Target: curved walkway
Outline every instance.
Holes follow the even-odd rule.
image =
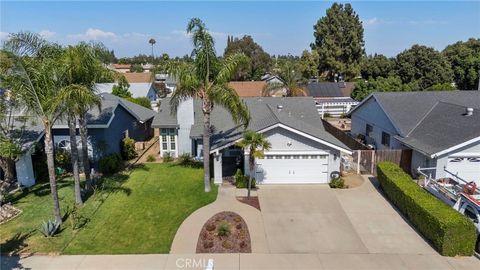
[[[215,214],[224,211],[230,211],[239,214],[245,221],[248,227],[251,239],[252,253],[269,253],[268,248],[263,220],[260,211],[253,207],[238,201],[235,194],[237,188],[230,186],[220,186],[218,190],[218,195],[216,201],[195,211],[181,224],[176,234],[171,247],[170,253],[182,254],[189,253],[196,253],[196,248],[199,235],[204,224]]]

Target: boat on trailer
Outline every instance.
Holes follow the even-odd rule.
[[[475,182],[470,182],[466,181],[457,175],[452,173],[445,169],[448,177],[445,177],[436,179],[432,178],[428,171],[434,170],[437,168],[418,168],[417,171],[426,178],[422,186],[430,193],[468,218],[473,222],[476,228],[477,234],[476,251],[480,253],[480,191]]]

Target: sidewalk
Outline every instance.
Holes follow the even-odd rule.
[[[94,255],[34,256],[21,259],[17,257],[1,257],[1,269],[66,270],[76,270],[99,269],[107,270],[142,269],[168,270],[173,269],[205,269],[209,259],[213,259],[215,270],[245,270],[268,269],[274,270],[313,269],[362,269],[375,270],[406,269],[459,270],[471,270],[480,269],[480,260],[474,257],[458,258],[443,257],[438,255],[390,254],[157,254],[153,255]]]
[[[228,185],[219,186],[217,199],[212,203],[199,209],[190,215],[180,226],[176,234],[171,247],[170,253],[177,253],[184,254],[195,253],[198,239],[201,230],[204,224],[214,215],[223,211],[230,211],[239,214],[245,221],[248,227],[251,239],[252,253],[269,253],[263,221],[260,211],[253,207],[240,202],[236,198],[236,188]]]

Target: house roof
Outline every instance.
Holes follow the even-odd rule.
[[[290,97],[286,98],[266,97],[258,98],[242,98],[250,110],[251,120],[247,129],[255,131],[260,131],[278,125],[282,125],[321,140],[342,149],[349,151],[349,148],[324,129],[321,119],[317,112],[313,98],[309,97]],[[226,109],[221,106],[215,106],[211,115],[212,132],[211,143],[211,149],[214,150],[232,143],[241,138],[244,128],[240,125],[235,125],[230,114]],[[192,138],[201,137],[203,133],[203,126],[201,104],[199,100],[194,101],[195,119],[195,123],[192,127],[190,134]]]
[[[262,96],[262,94],[264,87],[268,84],[264,81],[233,81],[228,83],[228,85],[235,90],[240,97],[258,97]]]
[[[113,67],[116,69],[130,69],[131,65],[129,64],[113,64]]]
[[[23,153],[29,150],[43,137],[44,133],[44,129],[40,119],[36,117],[32,117],[24,116],[14,116],[13,129],[11,130],[12,134],[12,137],[16,139],[21,146],[21,152]],[[20,117],[23,119],[20,121]]]
[[[152,73],[150,72],[144,72],[142,73],[125,73],[123,74],[126,79],[129,83],[150,83],[152,80]]]
[[[315,97],[349,97],[353,88],[353,83],[343,82],[312,82],[307,84],[306,88],[310,96]]]
[[[151,119],[155,116],[155,112],[152,110],[131,102],[127,100],[113,95],[109,93],[100,93],[101,101],[101,112],[95,107],[87,112],[87,126],[94,127],[108,127],[109,124],[114,116],[114,112],[118,106],[121,106],[134,117],[137,121],[141,122],[145,122]],[[65,121],[61,120],[54,125],[54,128],[64,128],[66,125]]]
[[[152,122],[152,127],[154,128],[169,127],[178,127],[178,124],[177,119],[175,115],[171,114],[171,109],[170,102],[171,98],[163,98],[159,104],[159,109]]]
[[[397,139],[407,145],[429,156],[433,156],[440,152],[476,138],[480,137],[480,107],[475,108],[472,116],[465,116],[466,111],[465,106],[442,102],[438,102],[433,107],[429,113],[425,117],[411,132],[406,138],[398,137]]]
[[[132,93],[132,97],[136,98],[139,97],[147,97],[147,95],[151,87],[152,83],[148,82],[146,83],[130,83],[129,91]],[[116,83],[98,83],[100,84],[96,84],[96,90],[101,93],[111,93],[112,89],[115,84]]]

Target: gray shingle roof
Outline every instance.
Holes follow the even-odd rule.
[[[438,102],[422,121],[418,124],[406,138],[396,138],[411,147],[431,156],[441,151],[457,145],[480,136],[480,110],[478,105],[471,116],[465,116],[465,106],[442,102]]]
[[[341,89],[344,88],[344,83],[340,82],[312,82],[308,84],[307,84],[306,88],[310,96],[315,97],[345,97],[345,93]]]
[[[167,127],[177,127],[178,125],[176,116],[171,114],[170,100],[172,100],[169,98],[164,98],[160,103],[158,112],[155,116],[152,123],[152,127],[156,128]]]
[[[372,96],[374,97],[397,128],[403,137],[408,135],[438,102],[443,102],[460,105],[466,107],[480,108],[480,91],[424,91],[420,92],[381,92],[373,93]],[[359,108],[360,106],[355,107]]]
[[[121,106],[127,110],[134,118],[141,122],[145,122],[154,117],[156,113],[152,110],[131,102],[125,99],[116,96],[109,93],[101,93],[101,111],[100,111],[95,107],[87,112],[87,125],[107,125],[112,117],[117,106]],[[55,128],[62,126],[62,128],[67,124],[64,120],[58,120],[54,127]]]
[[[292,97],[286,98],[268,97],[252,98],[242,98],[250,110],[251,120],[247,129],[258,131],[277,124],[282,124],[291,128],[295,129],[344,149],[348,150],[349,148],[324,129],[323,125],[316,109],[314,100],[310,97]],[[218,148],[241,138],[243,130],[243,126],[235,125],[230,115],[224,107],[216,106],[213,110],[211,116],[212,130],[211,145],[212,149]],[[195,117],[195,123],[192,127],[190,137],[201,137],[203,132],[203,117],[200,100],[194,101]],[[277,107],[281,105],[281,110]]]

